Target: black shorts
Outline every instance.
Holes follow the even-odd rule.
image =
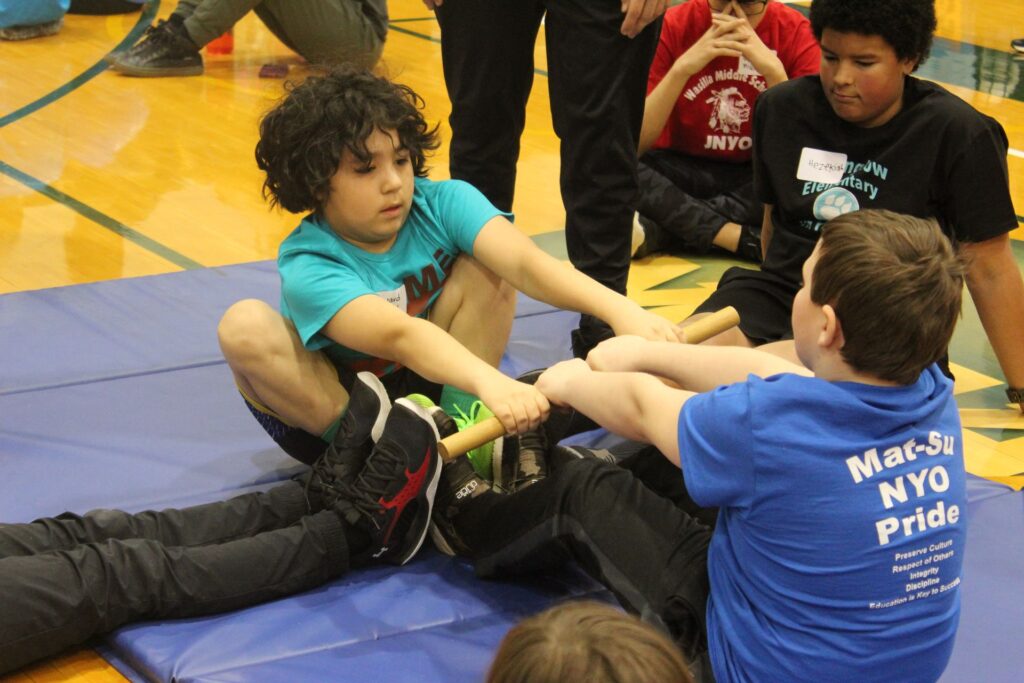
[[[242,397],[250,411],[264,429],[282,449],[292,457],[311,466],[324,451],[328,445],[319,435],[315,435],[285,422],[274,412],[243,393]],[[410,394],[416,393],[424,395],[436,403],[440,400],[442,385],[427,380],[405,367],[381,377],[381,381],[392,401]],[[339,379],[346,390],[350,391],[356,375],[345,368],[338,368]]]
[[[714,293],[697,308],[693,313],[711,313],[733,305],[738,312],[740,318],[739,329],[756,345],[792,338],[791,314],[793,301],[800,286],[773,274],[739,267],[732,267],[723,274]]]

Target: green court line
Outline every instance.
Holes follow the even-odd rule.
[[[0,172],[22,184],[65,206],[86,218],[130,241],[140,247],[149,251],[186,270],[205,268],[202,264],[196,262],[166,246],[110,217],[61,191],[5,163],[0,160]]]
[[[107,62],[102,59],[85,71],[51,92],[21,108],[0,118],[0,129],[52,103],[80,87],[97,76],[108,68]],[[149,27],[159,8],[160,0],[154,0],[151,4],[145,5],[137,23],[119,44],[110,53],[116,52],[133,45],[145,30]]]
[[[389,24],[401,23],[405,23],[425,21],[432,21],[435,19],[434,15],[423,17],[416,17],[397,19],[389,19]]]
[[[396,26],[394,22],[390,22],[389,25],[389,30],[405,34],[432,42],[440,45],[440,40],[432,36],[400,27]]]
[[[91,221],[115,233],[142,248],[186,270],[203,268],[203,265],[110,217],[86,204],[0,160],[0,173],[61,204]],[[88,82],[107,69],[108,65],[103,59],[90,68],[51,92],[21,108],[0,118],[0,129],[37,111],[70,93]],[[152,22],[160,6],[159,0],[155,0],[144,7],[136,24],[112,52],[126,48],[134,44]]]

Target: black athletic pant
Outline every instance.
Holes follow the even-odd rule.
[[[712,531],[678,507],[687,498],[677,467],[672,480],[642,482],[631,470],[594,457],[569,460],[553,466],[550,476],[513,495],[485,494],[471,501],[455,520],[458,533],[472,550],[476,571],[482,577],[510,576],[552,567],[571,559],[613,592],[623,606],[669,633],[692,660],[705,648],[705,613],[708,594],[707,551]],[[651,448],[635,456],[639,460],[664,457]],[[680,492],[675,501],[658,494],[656,490]],[[644,468],[648,475],[666,471],[656,465]]]
[[[759,236],[763,217],[763,204],[755,198],[751,164],[737,164],[687,156],[668,150],[654,150],[640,158],[639,169],[640,197],[637,210],[643,217],[656,223],[667,243],[660,245],[668,251],[706,254],[711,250],[713,238],[728,221],[748,227]]]
[[[0,675],[131,622],[144,619],[192,617],[237,609],[316,587],[344,573],[349,565],[346,538],[340,518],[330,510],[308,515],[303,484],[291,481],[263,493],[246,494],[224,501],[183,509],[131,514],[115,510],[97,510],[82,516],[67,514],[26,524],[0,524]]]
[[[451,102],[450,176],[472,183],[499,209],[511,211],[526,105],[534,77],[533,48],[542,17],[545,21],[549,91],[554,129],[561,142],[560,187],[567,215],[565,230],[569,259],[576,268],[620,293],[624,293],[630,260],[631,222],[637,199],[636,151],[642,121],[648,71],[660,32],[660,18],[632,40],[618,32],[624,17],[619,0],[447,0],[436,11],[442,34],[441,44],[445,82]]]

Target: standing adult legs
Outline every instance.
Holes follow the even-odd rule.
[[[579,270],[619,293],[624,293],[630,262],[631,225],[637,199],[637,147],[646,92],[647,74],[660,32],[660,20],[652,23],[632,40],[618,32],[624,16],[618,0],[549,0],[546,24],[550,97],[555,131],[561,142],[561,192],[566,211],[566,242],[570,261]],[[606,326],[584,316],[579,332],[574,333],[574,352],[579,356],[611,332]]]
[[[468,182],[478,189],[500,210],[511,211],[515,188],[516,168],[520,147],[520,137],[525,124],[525,110],[534,75],[533,51],[545,5],[538,0],[495,1],[491,0],[448,0],[435,10],[441,30],[441,47],[445,83],[452,106],[449,122],[452,130],[449,152],[450,177]]]

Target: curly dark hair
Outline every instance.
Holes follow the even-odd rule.
[[[854,33],[868,36],[877,34],[891,46],[900,60],[916,60],[915,70],[926,60],[929,54],[937,24],[933,0],[813,0],[810,9],[810,19],[814,36],[820,41],[824,30],[829,29],[843,33]]]
[[[370,162],[371,156],[366,147],[366,140],[376,130],[396,130],[401,144],[409,153],[415,176],[426,176],[426,154],[439,146],[438,127],[429,128],[421,112],[423,101],[412,89],[353,67],[341,67],[324,75],[312,76],[298,84],[288,83],[285,97],[264,116],[260,124],[260,138],[254,151],[258,167],[266,173],[262,194],[273,206],[278,205],[291,212],[319,211],[329,197],[331,177],[337,172],[344,150],[348,150],[362,162]]]

